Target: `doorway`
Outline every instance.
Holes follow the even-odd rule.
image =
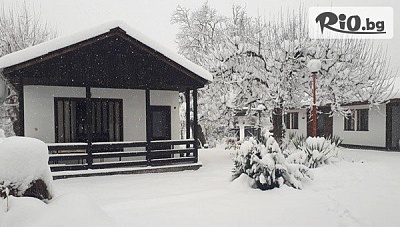
[[[319,137],[323,137],[328,138],[326,137],[331,137],[333,133],[333,118],[330,114],[330,108],[328,107],[318,107],[317,120],[317,136]],[[312,136],[312,118],[311,111],[307,111],[307,136]]]
[[[164,140],[171,140],[171,107],[169,106],[150,106],[150,116],[151,122],[150,120],[151,126],[151,141]],[[160,144],[162,145],[153,145],[152,148],[154,150],[162,150],[171,149],[171,145],[164,145]],[[161,154],[163,155],[158,155],[153,158],[170,158],[173,156],[169,154]]]

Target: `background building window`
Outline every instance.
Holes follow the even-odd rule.
[[[355,129],[354,124],[355,126],[354,111],[353,109],[351,112],[351,113],[344,117],[344,130],[347,131],[354,131]]]
[[[288,113],[284,115],[284,121],[287,129],[298,129],[298,112],[290,112],[292,113]]]
[[[357,131],[368,131],[368,109],[360,109],[358,110],[357,111]]]
[[[367,109],[360,109],[356,110],[352,110],[350,115],[349,115],[344,118],[344,130],[347,131],[354,131],[355,129],[355,122],[357,122],[357,131],[368,131],[368,114],[369,110]]]

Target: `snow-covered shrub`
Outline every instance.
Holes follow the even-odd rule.
[[[342,144],[343,140],[341,137],[334,135],[334,136],[327,138],[330,139],[332,143],[333,143],[338,147]]]
[[[312,178],[308,171],[307,167],[301,164],[291,163],[287,162],[277,142],[271,137],[267,141],[266,146],[260,144],[252,138],[242,144],[240,148],[235,153],[234,160],[233,179],[238,178],[241,174],[245,174],[254,180],[255,185],[259,188],[263,190],[271,189],[286,184],[295,188],[301,189],[302,187],[301,180],[306,177],[308,178]]]
[[[234,150],[238,148],[239,144],[239,142],[238,142],[236,137],[229,137],[225,138],[225,149],[231,150],[229,149],[234,149]]]
[[[306,165],[311,168],[315,168],[323,164],[329,164],[333,160],[335,160],[338,156],[340,150],[339,146],[342,140],[340,138],[335,140],[327,139],[323,137],[308,137],[303,145],[301,149],[307,156]]]
[[[48,200],[53,197],[52,182],[52,177],[48,163],[48,149],[45,143],[37,139],[25,137],[11,137],[3,139],[0,143],[0,185],[9,189],[9,194],[17,197],[22,196],[36,197],[42,200]]]
[[[316,137],[318,138],[310,137],[306,138],[305,136],[301,135],[299,136],[295,135],[291,137],[290,136],[290,140],[285,150],[284,149],[284,154],[287,158],[287,161],[290,163],[302,164],[307,166],[310,168],[315,168],[323,164],[327,164],[331,161],[337,159],[340,150],[339,146],[343,140],[340,137],[336,136],[326,138],[322,137]]]
[[[301,148],[304,144],[306,140],[306,137],[303,135],[301,135],[297,136],[297,135],[293,137],[291,141],[293,145],[296,149],[301,149]]]

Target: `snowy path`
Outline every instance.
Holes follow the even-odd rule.
[[[68,179],[55,181],[56,190],[60,194],[79,192],[89,195],[113,218],[123,226],[250,226],[254,225],[273,226],[400,226],[400,153],[376,151],[367,151],[346,149],[344,156],[346,160],[334,165],[326,166],[313,170],[315,177],[313,181],[305,182],[303,191],[285,187],[268,191],[254,190],[237,181],[233,183],[229,182],[232,165],[229,152],[218,150],[200,150],[200,156],[204,165],[200,170],[172,173],[114,176]]]

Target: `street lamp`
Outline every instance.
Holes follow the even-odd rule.
[[[313,100],[312,119],[312,136],[315,137],[317,136],[317,121],[316,102],[316,74],[321,68],[321,61],[316,59],[313,59],[308,62],[307,66],[312,74],[313,78]]]

